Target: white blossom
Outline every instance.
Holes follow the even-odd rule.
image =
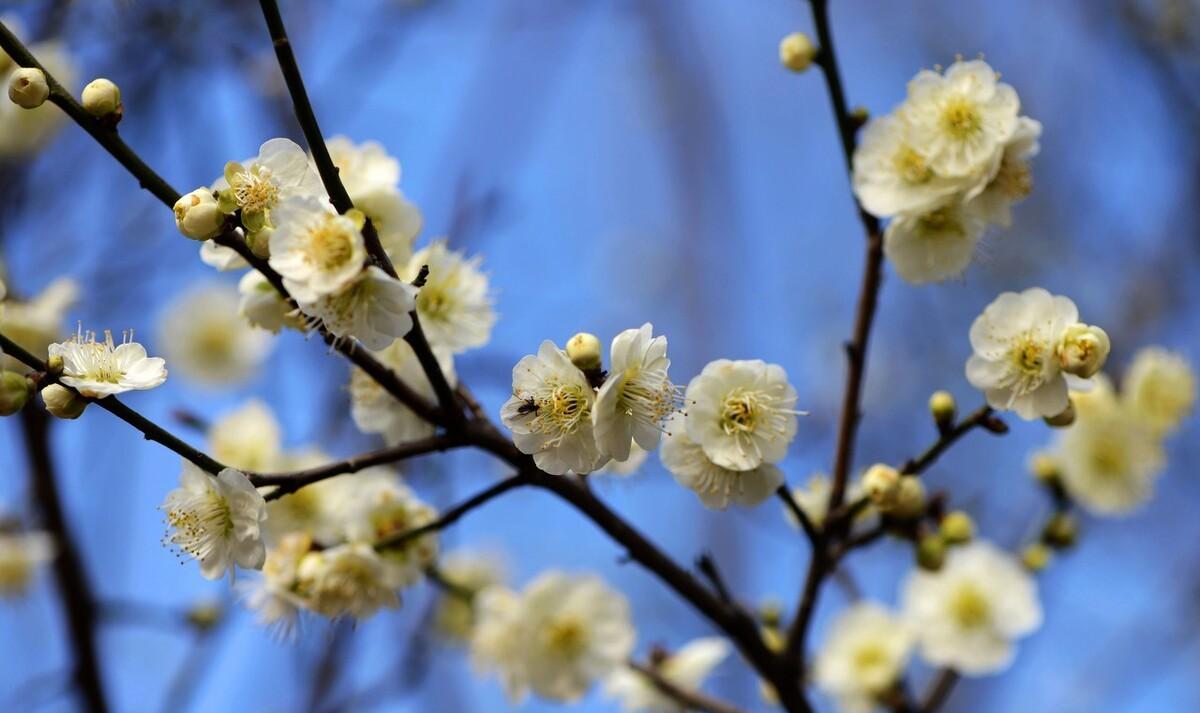
[[[1042,613],[1038,600],[1036,583],[1014,557],[983,541],[977,541],[950,550],[944,566],[936,573],[917,568],[906,581],[902,594],[904,615],[917,636],[921,655],[930,665],[951,667],[965,675],[971,676],[999,672],[1010,664],[1015,652],[1014,641],[1031,633],[1041,625]]]
[[[658,446],[665,420],[678,409],[680,398],[679,390],[668,378],[667,340],[665,336],[652,337],[652,324],[647,323],[640,328],[622,331],[612,342],[610,353],[610,370],[598,393],[591,413],[597,445],[601,452],[617,461],[628,460],[632,442],[646,450],[652,450]]]
[[[238,312],[251,326],[275,333],[286,327],[303,331],[305,327],[305,317],[289,304],[262,273],[254,269],[245,273],[239,281],[238,290],[240,298]]]
[[[968,202],[966,209],[988,223],[1006,228],[1010,227],[1012,220],[1012,205],[1026,198],[1032,190],[1033,184],[1030,161],[1040,150],[1039,140],[1042,129],[1041,123],[1028,117],[1020,117],[1015,131],[1004,147],[999,167],[982,192]]]
[[[497,584],[479,593],[478,622],[472,641],[472,653],[478,668],[498,670],[511,699],[520,700],[528,689],[546,699],[561,702],[574,702],[583,697],[595,682],[607,676],[624,663],[632,651],[636,636],[631,622],[628,602],[623,595],[610,589],[598,577],[574,576],[552,571],[541,574],[518,595]]]
[[[243,471],[256,472],[269,472],[283,469],[284,458],[280,425],[270,407],[256,399],[252,399],[236,410],[224,415],[212,424],[208,432],[209,453],[220,462]]]
[[[102,398],[134,390],[147,390],[165,383],[167,372],[163,358],[149,358],[143,345],[131,340],[131,335],[127,333],[124,341],[119,345],[114,344],[111,332],[105,332],[105,341],[97,342],[95,333],[84,333],[81,328],[76,336],[64,342],[51,344],[48,349],[49,357],[62,357],[64,366],[60,381],[88,398]]]
[[[369,375],[355,367],[350,374],[351,415],[362,432],[381,434],[389,445],[420,439],[432,435],[435,430],[434,426],[419,416],[389,393]],[[375,357],[418,394],[432,401],[436,399],[436,395],[412,347],[404,340],[398,339],[385,349],[374,353]],[[435,348],[434,354],[449,384],[453,387],[457,380],[451,355]]]
[[[726,640],[720,637],[706,637],[693,640],[676,651],[654,660],[650,664],[663,679],[685,691],[698,691],[708,676],[730,653],[730,646]],[[606,680],[604,689],[607,696],[619,700],[621,709],[627,713],[687,713],[685,707],[678,701],[665,695],[642,673],[627,667],[622,667],[613,672]]]
[[[433,532],[411,539],[399,545],[384,545],[387,539],[429,524],[437,519],[437,511],[419,499],[393,472],[390,478],[379,477],[346,482],[353,490],[343,507],[343,536],[346,541],[366,543],[374,547],[385,564],[384,580],[394,589],[414,585],[437,556],[438,549],[438,535]]]
[[[289,640],[294,637],[299,622],[301,611],[307,608],[307,603],[299,591],[299,565],[303,558],[311,549],[312,539],[303,533],[294,533],[282,538],[278,545],[267,551],[261,577],[238,583],[247,607],[256,613],[256,621],[282,639]]]
[[[335,294],[350,285],[362,272],[367,255],[361,231],[361,223],[354,219],[353,214],[338,215],[325,200],[309,197],[297,197],[283,200],[273,211],[274,228],[269,237],[270,253],[269,263],[283,278],[284,284],[294,299],[302,305],[309,305],[326,296]]]
[[[971,182],[940,176],[931,168],[921,146],[914,144],[908,121],[902,113],[873,119],[864,127],[861,140],[853,156],[853,185],[856,196],[866,211],[879,217],[925,212],[933,209],[951,197],[969,188]]]
[[[235,566],[247,569],[262,569],[266,555],[265,546],[261,537],[263,524],[267,516],[265,501],[242,472],[227,467],[216,477],[209,475],[190,462],[184,461],[179,488],[168,493],[162,505],[170,531],[166,541],[199,562],[202,575],[208,579],[218,579],[228,571],[232,578]]]
[[[1097,386],[1091,392],[1072,394],[1076,416],[1073,424],[1059,433],[1053,456],[1058,466],[1061,483],[1072,499],[1089,512],[1099,515],[1120,515],[1133,511],[1152,496],[1155,483],[1165,464],[1165,457],[1160,438],[1150,423],[1119,401],[1107,379],[1098,379]]]
[[[972,385],[984,391],[988,404],[997,409],[1014,411],[1024,419],[1056,416],[1068,407],[1068,379],[1061,369],[1058,350],[1065,330],[1078,321],[1078,309],[1069,298],[1052,295],[1042,288],[1030,288],[1021,293],[1006,292],[997,297],[971,325],[970,338],[974,353],[966,363],[966,377]]]
[[[684,417],[679,413],[667,423],[667,437],[663,443],[660,455],[662,462],[679,484],[695,492],[706,507],[722,510],[732,503],[747,507],[753,507],[765,501],[784,481],[784,473],[774,465],[765,462],[748,470],[733,470],[719,466],[710,459],[703,448],[691,439],[683,423]]]
[[[591,414],[595,399],[595,392],[586,377],[554,343],[548,340],[542,343],[537,354],[523,357],[513,369],[513,395],[501,408],[501,420],[514,433],[514,443],[521,452],[533,455],[535,462],[540,469],[550,474],[563,475],[569,470],[584,475],[602,466],[609,458],[599,451],[594,435]]]
[[[54,539],[50,534],[40,531],[28,532],[0,532],[0,598],[17,597],[26,593],[38,567],[52,560],[57,555],[57,549]]]
[[[1156,432],[1164,435],[1173,432],[1192,411],[1197,397],[1197,380],[1194,372],[1184,356],[1159,347],[1148,347],[1138,351],[1125,374],[1122,386],[1122,397],[1129,410]]]
[[[306,313],[321,321],[331,333],[342,338],[356,338],[368,349],[381,350],[406,334],[412,327],[411,313],[414,308],[417,289],[407,282],[393,278],[378,267],[370,266],[359,275],[357,279],[337,293],[325,296],[302,308]]]
[[[408,264],[406,279],[415,279],[422,266],[428,266],[429,270],[425,283],[417,293],[416,308],[423,328],[430,343],[448,350],[455,354],[482,346],[488,342],[496,319],[487,276],[478,269],[482,259],[478,256],[467,259],[462,252],[450,250],[445,239],[439,239],[414,254]]]
[[[385,250],[397,267],[406,264],[413,253],[413,243],[422,226],[423,218],[418,207],[406,198],[399,188],[401,173],[399,162],[388,154],[379,143],[369,141],[356,145],[345,137],[337,136],[326,141],[332,161],[339,171],[339,176],[355,207],[363,212],[374,226]]]
[[[688,385],[686,393],[686,417],[684,421],[689,439],[700,446],[709,460],[721,467],[736,470],[752,470],[764,463],[772,464],[781,460],[797,430],[797,396],[782,367],[759,360],[732,360],[721,359],[709,363]]]
[[[804,486],[797,486],[791,490],[792,498],[813,524],[819,526],[823,523],[828,513],[829,496],[832,490],[832,483],[829,477],[823,473],[814,473]],[[848,484],[844,497],[846,503],[851,503],[863,497],[863,489],[860,482],[853,482]],[[800,526],[790,508],[785,508],[785,514],[789,522],[795,526]]]
[[[925,153],[931,169],[940,175],[949,177],[982,176],[989,178],[997,171],[1005,146],[1017,130],[1020,101],[1012,86],[997,81],[995,70],[982,60],[956,61],[943,73],[927,70],[920,71],[909,83],[907,99],[902,110],[910,125],[911,142]]]
[[[77,283],[69,278],[59,278],[51,283],[32,299],[27,302],[21,302],[10,299],[5,300],[4,307],[0,312],[0,332],[20,346],[34,354],[46,353],[50,344],[59,340],[66,311],[77,299],[79,289]],[[3,369],[26,373],[30,368],[12,357],[3,358]]]
[[[239,210],[242,223],[250,233],[250,244],[255,247],[255,236],[260,233],[270,234],[270,228],[275,225],[274,209],[286,200],[298,197],[308,197],[324,200],[325,192],[319,176],[301,147],[286,138],[275,138],[262,144],[257,157],[241,162],[227,162],[222,176],[211,186],[219,195],[219,201],[224,212],[231,214]]]
[[[912,284],[925,284],[959,278],[969,265],[986,226],[985,222],[957,203],[948,203],[921,213],[906,214],[893,219],[887,226],[884,236],[884,251],[888,260],[904,280]]]
[[[222,272],[239,270],[249,268],[249,263],[236,251],[231,248],[219,245],[211,240],[207,240],[201,244],[199,252],[201,260],[205,264]],[[238,235],[242,234],[238,228]],[[250,274],[257,274],[256,270]]]
[[[456,591],[444,592],[439,598],[434,616],[434,620],[438,633],[454,642],[467,642],[473,634],[476,620],[476,603],[473,596],[488,587],[502,583],[505,578],[505,567],[495,554],[460,550],[441,558],[437,566],[442,577],[453,585]],[[471,592],[471,598],[461,596],[460,592]]]
[[[297,589],[304,595],[307,606],[317,613],[332,619],[348,615],[360,620],[369,618],[382,608],[399,608],[400,602],[399,595],[387,581],[387,568],[383,560],[373,547],[365,543],[355,542],[308,553],[301,559],[297,573]]]
[[[209,283],[188,290],[168,306],[159,323],[159,338],[168,361],[184,376],[199,383],[212,386],[227,386],[244,382],[254,375],[270,354],[273,344],[270,334],[247,324],[239,315],[240,299],[236,289],[224,283]]]
[[[817,687],[835,699],[842,713],[869,713],[877,708],[877,698],[889,690],[904,671],[914,645],[914,633],[908,624],[877,603],[865,601],[851,605],[841,612],[832,625],[823,645],[819,650],[815,662],[814,677]]]

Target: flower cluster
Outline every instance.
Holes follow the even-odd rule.
[[[543,573],[519,592],[495,584],[476,594],[476,612],[478,619],[471,638],[471,654],[477,669],[498,673],[511,700],[520,701],[529,691],[553,701],[574,702],[583,697],[595,682],[607,677],[624,664],[633,649],[636,635],[630,620],[629,604],[623,595],[609,588],[598,578],[551,571]]]
[[[1196,395],[1196,376],[1186,361],[1179,355],[1156,346],[1139,350],[1126,372],[1119,393],[1107,377],[1099,375],[1094,389],[1070,395],[1075,415],[1073,423],[1059,433],[1051,452],[1040,454],[1039,467],[1051,471],[1040,476],[1060,485],[1071,499],[1095,515],[1117,515],[1131,512],[1151,497],[1155,483],[1166,462],[1164,439],[1175,431],[1194,406]]]
[[[1103,368],[1110,349],[1109,339],[1103,329],[1078,322],[1078,308],[1069,298],[1052,295],[1042,288],[1030,288],[1020,293],[1006,292],[997,297],[971,325],[970,340],[974,353],[966,362],[966,377],[972,385],[984,391],[989,405],[997,409],[1014,411],[1023,419],[1056,418],[1070,407],[1069,388],[1087,389],[1087,382]]]
[[[904,280],[916,284],[941,281],[960,276],[970,263],[987,225],[1010,226],[1012,204],[1029,195],[1032,185],[1029,161],[1038,152],[1041,123],[1020,115],[1020,101],[1014,88],[998,80],[995,71],[983,60],[957,61],[944,71],[921,70],[909,83],[906,100],[891,113],[868,122],[853,158],[853,186],[859,201],[866,211],[881,218],[890,218],[884,237],[885,254]]]

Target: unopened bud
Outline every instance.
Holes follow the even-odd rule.
[[[24,375],[8,371],[0,372],[0,416],[10,416],[15,414],[23,408],[33,394],[34,388],[32,383]]]
[[[1061,476],[1058,460],[1054,456],[1047,452],[1043,451],[1039,451],[1032,456],[1029,466],[1031,473],[1035,479],[1043,484],[1048,485],[1052,484],[1058,481]]]
[[[1110,350],[1110,340],[1105,331],[1099,327],[1077,323],[1066,328],[1059,349],[1059,362],[1063,371],[1084,378],[1089,378],[1099,372],[1104,365]]]
[[[120,90],[116,84],[105,78],[98,78],[87,84],[84,88],[81,95],[81,102],[84,109],[94,117],[102,119],[108,118],[114,123],[120,119],[123,111]]]
[[[42,105],[48,98],[50,91],[44,72],[37,68],[19,68],[11,74],[8,90],[9,98],[16,104],[26,109],[33,109]]]
[[[1071,547],[1075,542],[1078,536],[1078,526],[1075,519],[1068,513],[1060,512],[1053,515],[1047,523],[1042,534],[1042,540],[1046,545],[1059,549]]]
[[[584,372],[600,370],[602,362],[600,340],[592,333],[580,332],[572,337],[567,343],[566,348],[567,355],[574,365]]]
[[[1044,422],[1051,427],[1062,428],[1072,425],[1076,417],[1076,413],[1073,402],[1069,400],[1066,408],[1057,415],[1049,417],[1044,417]]]
[[[62,356],[57,354],[49,357],[46,363],[45,373],[53,377],[57,377],[62,375],[64,368],[64,361]]]
[[[940,533],[947,543],[952,545],[965,543],[974,538],[975,528],[972,518],[965,511],[952,511],[943,518],[940,524]]]
[[[189,624],[198,630],[203,631],[207,631],[219,624],[223,617],[224,613],[220,605],[215,603],[200,603],[189,609],[186,616]]]
[[[777,600],[770,599],[762,602],[758,609],[758,615],[761,622],[768,627],[779,627],[782,621],[783,613],[781,604]]]
[[[954,398],[949,392],[940,390],[933,393],[929,401],[929,408],[932,416],[940,431],[947,429],[953,425],[956,414],[956,403]]]
[[[919,516],[925,511],[926,499],[926,494],[924,486],[918,477],[908,475],[900,476],[895,504],[890,510],[881,510],[901,519],[911,519]]]
[[[851,109],[849,117],[852,124],[856,130],[864,126],[870,118],[869,110],[863,106],[856,106]]]
[[[180,198],[174,205],[173,209],[178,229],[186,237],[196,240],[208,240],[220,234],[226,217],[218,207],[217,200],[208,188],[198,188]]]
[[[807,34],[800,32],[795,32],[784,37],[781,41],[779,47],[779,53],[780,61],[786,68],[795,72],[803,72],[810,67],[817,53],[817,49]]]
[[[52,384],[42,389],[41,393],[47,412],[58,418],[69,420],[77,419],[84,411],[87,405],[87,400],[74,391],[58,384]]]
[[[1041,543],[1033,543],[1025,548],[1021,554],[1021,560],[1024,566],[1029,570],[1033,572],[1039,572],[1045,569],[1049,564],[1053,556],[1052,552],[1048,547]]]
[[[894,507],[899,494],[900,486],[900,475],[896,469],[886,464],[878,463],[871,466],[862,477],[862,489],[872,504],[882,511],[887,511]]]
[[[946,541],[939,535],[924,535],[918,540],[916,548],[916,558],[918,566],[929,571],[937,571],[943,566],[946,555]]]

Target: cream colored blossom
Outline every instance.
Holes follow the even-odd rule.
[[[239,316],[240,299],[236,288],[222,283],[210,283],[193,288],[182,294],[168,306],[159,323],[159,341],[171,366],[188,379],[210,386],[227,386],[237,384],[252,378],[270,354],[273,344],[270,333],[250,326]]]
[[[663,658],[650,662],[662,678],[685,691],[698,691],[709,674],[729,655],[731,648],[728,642],[720,637],[706,637],[693,640]],[[618,699],[622,711],[629,713],[645,712],[650,713],[687,713],[685,707],[678,701],[664,694],[642,673],[627,667],[622,667],[613,672],[606,681],[604,688],[607,697]]]
[[[208,432],[209,453],[220,462],[243,471],[258,472],[270,472],[283,469],[284,458],[281,429],[273,411],[262,401],[252,399],[236,410],[226,414],[213,423]]]
[[[892,687],[904,671],[914,645],[914,633],[907,623],[877,603],[865,601],[854,604],[842,611],[834,622],[816,658],[814,676],[817,687],[838,701],[838,709],[844,713],[869,713],[877,708],[877,699]]]
[[[134,390],[148,390],[161,385],[168,377],[163,358],[149,358],[143,345],[133,341],[129,333],[120,345],[115,345],[110,332],[106,332],[104,341],[97,341],[94,333],[84,333],[81,328],[75,337],[62,343],[51,344],[48,349],[49,357],[61,357],[65,366],[60,381],[88,398],[102,398]]]
[[[436,629],[441,635],[454,642],[468,642],[472,635],[477,617],[474,595],[488,587],[503,582],[505,578],[505,569],[499,557],[493,554],[460,550],[443,557],[438,564],[438,569],[442,577],[453,586],[453,590],[441,592],[434,616]]]
[[[715,464],[700,445],[692,441],[683,423],[684,417],[679,413],[667,423],[667,436],[662,445],[660,456],[664,465],[679,484],[693,491],[707,508],[723,510],[732,503],[751,508],[762,503],[784,482],[784,473],[775,465],[764,463],[747,470],[732,470]]]
[[[600,451],[617,461],[627,461],[633,442],[646,450],[653,450],[658,445],[666,419],[676,412],[680,404],[680,390],[670,380],[668,374],[670,362],[666,355],[667,341],[665,336],[652,337],[652,326],[648,323],[639,328],[622,331],[612,342],[608,375],[599,390],[592,412],[593,431]]]
[[[297,197],[283,200],[272,211],[274,229],[270,235],[270,264],[283,278],[284,285],[295,300],[302,305],[310,305],[324,297],[336,294],[353,283],[364,269],[367,255],[361,229],[362,225],[353,213],[339,216],[325,200],[311,197]]]
[[[53,537],[44,531],[0,533],[0,598],[8,598],[22,596],[27,592],[39,567],[56,557],[57,548]]]
[[[267,516],[265,501],[241,472],[227,467],[215,478],[188,461],[184,461],[179,487],[168,494],[162,505],[170,531],[165,541],[199,562],[202,575],[208,579],[218,579],[228,571],[232,578],[235,566],[249,569],[262,569],[266,555],[262,534],[262,526]]]
[[[1168,434],[1176,430],[1184,419],[1192,412],[1197,396],[1197,379],[1192,367],[1182,355],[1159,347],[1148,347],[1138,351],[1125,374],[1122,390],[1122,397],[1129,410],[1157,433]]]
[[[686,393],[686,417],[684,421],[688,438],[702,448],[707,458],[720,467],[735,470],[753,470],[764,463],[773,464],[782,459],[797,430],[797,396],[782,367],[759,360],[732,361],[721,359],[709,363],[688,385]]]
[[[921,146],[915,144],[908,121],[903,114],[888,115],[871,120],[863,130],[862,137],[853,157],[853,185],[855,193],[865,210],[878,217],[927,212],[944,203],[954,195],[969,189],[978,179],[961,180],[941,176],[931,168]]]
[[[63,333],[63,324],[66,312],[77,299],[79,288],[76,282],[69,278],[59,278],[51,283],[27,303],[9,299],[5,300],[4,307],[0,312],[0,332],[32,354],[46,354],[50,344],[59,340]],[[29,369],[26,365],[10,357],[5,357],[2,364],[5,370],[26,373]]]
[[[341,135],[325,141],[332,160],[339,171],[339,176],[353,203],[374,225],[381,242],[393,263],[399,268],[408,262],[413,252],[413,243],[422,226],[423,218],[419,208],[405,197],[399,188],[401,169],[398,161],[387,154],[380,144],[370,141],[357,145]]]
[[[445,239],[439,239],[415,253],[409,261],[406,273],[407,280],[414,280],[422,266],[428,266],[429,270],[426,281],[417,294],[416,307],[423,328],[431,344],[448,350],[456,354],[482,346],[488,342],[496,319],[487,276],[479,269],[481,261],[479,255],[468,259],[462,252],[450,250]]]
[[[1033,189],[1032,169],[1029,162],[1040,151],[1039,139],[1042,129],[1041,123],[1028,117],[1019,117],[1016,130],[1004,147],[999,167],[982,192],[967,203],[967,210],[988,223],[1006,228],[1010,227],[1012,220],[1012,205],[1026,198]]]
[[[304,312],[319,320],[336,337],[357,339],[368,349],[380,351],[407,334],[413,326],[411,314],[414,308],[417,289],[409,283],[391,277],[378,267],[370,266],[354,281],[337,293],[322,297],[313,303],[302,307]]]
[[[943,281],[960,277],[969,265],[985,228],[985,223],[957,203],[948,203],[925,212],[904,215],[893,219],[887,226],[884,236],[884,249],[887,259],[906,282],[917,285]]]
[[[370,618],[382,608],[399,608],[400,597],[387,580],[387,568],[383,560],[370,545],[358,542],[335,546],[324,550],[306,553],[298,565],[296,591],[303,597],[308,607],[321,615],[333,619],[348,615],[359,620]]]
[[[351,373],[350,390],[352,418],[362,432],[381,434],[389,445],[420,439],[432,435],[436,428],[395,398],[365,372],[355,367]],[[402,339],[398,339],[385,349],[373,355],[416,392],[432,402],[436,399],[436,395],[411,346]],[[436,349],[434,353],[443,373],[452,387],[457,381],[452,358],[445,352]]]

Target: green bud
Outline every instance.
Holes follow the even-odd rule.
[[[929,408],[932,416],[939,430],[945,430],[953,425],[956,417],[956,403],[954,397],[947,391],[940,390],[935,392],[929,400]]]
[[[918,540],[916,548],[916,560],[919,567],[930,571],[940,570],[944,563],[947,549],[945,540],[939,535],[924,535]]]
[[[220,623],[224,615],[223,611],[219,604],[213,603],[200,603],[189,609],[187,613],[187,620],[189,624],[198,630],[203,631],[208,631]]]
[[[53,355],[46,361],[46,374],[57,378],[63,374],[64,366],[63,356],[59,355]]]
[[[1058,481],[1061,475],[1059,465],[1057,459],[1049,453],[1044,451],[1039,451],[1032,456],[1029,467],[1032,475],[1036,480],[1044,485],[1051,485]]]
[[[975,532],[975,527],[972,519],[965,511],[957,510],[949,513],[943,518],[940,524],[940,533],[947,543],[952,545],[965,543],[973,539]]]
[[[1070,548],[1076,541],[1078,536],[1078,526],[1074,517],[1064,511],[1054,514],[1047,523],[1042,534],[1042,540],[1046,545],[1058,549]]]
[[[1048,547],[1041,543],[1033,543],[1025,548],[1021,554],[1021,560],[1024,566],[1029,570],[1033,572],[1039,572],[1045,569],[1049,564],[1053,556],[1051,551]]]
[[[777,627],[781,625],[783,614],[781,603],[773,599],[769,599],[762,602],[758,609],[758,615],[761,622],[768,627]]]
[[[926,494],[924,486],[919,478],[911,475],[904,475],[899,479],[897,496],[894,506],[885,512],[898,518],[905,519],[910,519],[918,517],[925,511],[926,501]]]
[[[803,72],[810,67],[817,54],[817,48],[807,34],[800,32],[794,32],[784,37],[781,41],[779,47],[779,57],[782,65],[793,72]]]
[[[23,408],[33,394],[34,390],[33,384],[23,375],[13,372],[5,371],[0,373],[0,416],[10,416],[15,414]]]
[[[58,418],[69,420],[77,419],[84,411],[88,403],[87,400],[74,391],[58,384],[52,384],[42,389],[42,399],[48,413]]]
[[[566,353],[574,365],[584,372],[595,371],[602,367],[601,344],[598,338],[593,334],[581,332],[573,336],[566,344]]]

